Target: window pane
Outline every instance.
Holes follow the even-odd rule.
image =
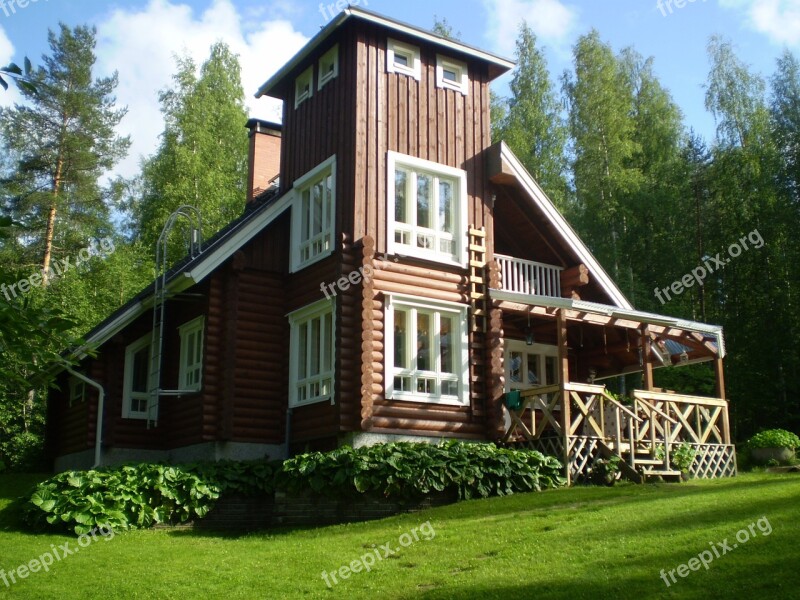
[[[440,180],[439,187],[439,229],[444,232],[452,234],[453,232],[452,214],[453,210],[453,182],[446,180]]]
[[[510,358],[509,373],[510,381],[516,383],[521,383],[522,381],[521,373],[522,369],[522,354],[518,352],[510,352]]]
[[[394,64],[398,66],[407,67],[409,66],[409,58],[407,55],[398,53],[399,52],[395,51],[394,56]]]
[[[331,342],[332,340],[332,314],[327,314],[323,316],[323,341],[324,339],[322,350],[322,372],[328,372],[332,370]]]
[[[321,343],[320,318],[316,318],[311,321],[311,340],[309,349],[311,362],[309,376],[315,376],[320,374],[320,355]]]
[[[527,378],[526,380],[528,384],[536,384],[540,383],[539,365],[540,357],[539,355],[528,354],[527,359]]]
[[[329,175],[326,179],[325,215],[325,231],[330,231],[333,215],[333,201],[334,197],[333,180],[333,176]]]
[[[310,236],[310,191],[305,189],[302,193],[301,210],[301,241],[307,241]]]
[[[441,372],[445,373],[456,374],[455,370],[453,346],[454,318],[442,315],[440,318],[440,348]]]
[[[446,380],[442,382],[442,395],[454,396],[458,396],[458,381],[453,381]]]
[[[422,174],[418,174],[417,179],[417,225],[421,227],[431,228],[430,200],[432,184],[432,177]]]
[[[417,370],[428,371],[432,370],[431,359],[431,318],[429,314],[417,311]]]
[[[407,198],[406,194],[408,174],[406,171],[398,169],[395,173],[395,221],[403,223],[408,223],[407,216]]]
[[[312,210],[313,220],[311,235],[315,236],[319,234],[323,231],[323,182],[319,182],[312,187],[313,206]]]
[[[308,324],[306,323],[300,324],[298,337],[299,345],[297,358],[298,360],[298,379],[303,381],[307,376],[307,359],[308,355],[307,351],[308,345]]]
[[[407,311],[401,310],[395,310],[394,315],[394,366],[403,369],[410,369],[408,362],[406,349],[408,348],[407,341],[409,333],[408,328],[408,315]]]
[[[149,347],[145,347],[136,352],[133,357],[132,386],[132,392],[148,392],[149,351]]]
[[[558,359],[555,357],[549,356],[545,358],[546,377],[546,381],[545,383],[549,385],[559,383],[558,370],[557,371]]]

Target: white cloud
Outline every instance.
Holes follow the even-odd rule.
[[[210,46],[220,40],[228,44],[239,57],[242,68],[242,80],[250,116],[272,120],[280,119],[279,102],[264,98],[256,100],[253,96],[258,87],[283,65],[306,43],[307,39],[287,21],[264,18],[260,23],[240,16],[230,0],[215,0],[204,12],[196,14],[190,6],[167,0],[151,0],[144,8],[117,8],[98,24],[98,66],[100,74],[107,75],[115,70],[119,71],[119,85],[116,91],[118,105],[127,106],[129,110],[120,127],[120,134],[131,135],[132,145],[129,157],[115,169],[117,174],[131,176],[138,172],[140,158],[155,151],[163,125],[158,99],[158,91],[172,85],[171,77],[175,70],[175,56],[188,54],[199,66],[208,56]]]
[[[525,20],[543,44],[560,50],[568,43],[577,25],[578,14],[576,9],[559,0],[483,0],[489,16],[487,35],[495,50],[504,55],[513,56],[515,49],[515,43],[518,36],[520,23]]]
[[[0,66],[6,66],[11,62],[14,56],[14,49],[13,45],[7,36],[2,26],[0,26]],[[11,106],[20,99],[19,93],[12,83],[7,91],[0,89],[0,106]],[[4,78],[8,83],[10,78]]]
[[[720,0],[720,5],[725,8],[733,9],[743,14],[748,26],[765,35],[774,43],[781,45],[800,46],[800,0]]]

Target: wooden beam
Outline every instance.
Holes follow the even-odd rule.
[[[641,348],[643,364],[643,386],[646,391],[652,391],[654,387],[653,369],[651,353],[652,351],[651,344],[652,342],[647,324],[641,328]]]
[[[566,387],[570,380],[569,373],[567,323],[564,309],[559,309],[556,314],[556,322],[557,328],[559,377],[561,386],[561,400],[562,404],[561,417],[561,422],[563,437],[563,459],[566,475],[567,485],[571,485],[570,467],[569,460],[570,456],[569,449],[569,441],[571,424],[570,407],[570,397]]]

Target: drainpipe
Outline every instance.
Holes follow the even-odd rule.
[[[98,390],[99,394],[97,414],[94,463],[92,469],[99,467],[101,462],[102,428],[103,423],[104,401],[105,392],[101,384],[72,369],[71,367],[67,367],[66,371],[75,377]]]

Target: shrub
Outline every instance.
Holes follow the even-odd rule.
[[[109,527],[113,530],[149,527],[157,523],[178,523],[205,516],[219,496],[219,487],[180,467],[157,464],[140,464],[100,470],[64,472],[38,485],[25,506],[24,517],[27,523],[35,527],[47,524],[56,528],[69,529],[80,535],[88,532],[99,526]]]
[[[800,448],[800,438],[793,433],[782,429],[773,429],[760,432],[751,438],[747,444],[749,448],[779,448],[784,447],[794,449]]]
[[[560,462],[539,452],[503,449],[491,444],[472,444],[450,441],[438,446],[421,443],[392,443],[359,448],[343,447],[328,453],[313,452],[301,455],[285,461],[281,475],[283,486],[292,491],[310,489],[319,494],[346,496],[369,494],[390,498],[406,500],[448,490],[456,491],[460,499],[511,494],[516,492],[537,491],[563,485]]]
[[[563,485],[560,461],[537,452],[503,449],[491,444],[471,444],[448,442],[438,446],[419,443],[398,443],[359,448],[344,447],[327,453],[307,453],[283,462],[252,461],[242,462],[195,463],[181,466],[142,464],[80,472],[62,473],[38,485],[25,507],[25,520],[33,526],[47,525],[83,534],[99,526],[115,529],[145,528],[160,523],[177,523],[204,518],[221,494],[245,496],[268,495],[279,489],[297,492],[309,491],[337,498],[371,495],[402,500],[420,498],[434,492],[455,491],[461,499],[543,490]]]

